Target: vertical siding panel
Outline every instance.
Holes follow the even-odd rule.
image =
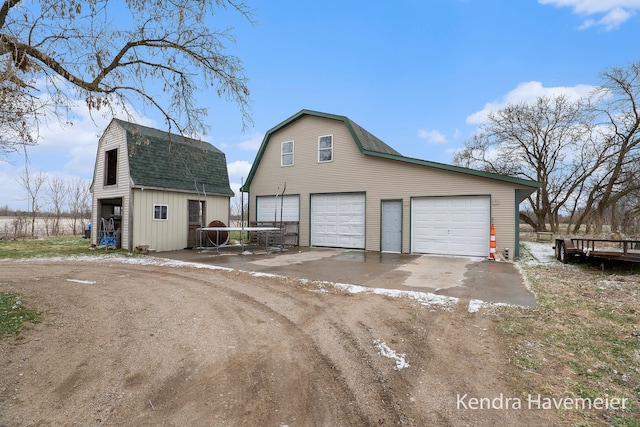
[[[143,190],[135,189],[134,220],[134,238],[133,247],[140,245],[149,245],[149,247],[158,251],[176,250],[186,247],[188,242],[188,200],[198,200],[198,195],[194,194],[156,190]],[[205,218],[207,223],[214,219],[219,219],[228,224],[229,196],[207,196]],[[154,206],[158,204],[168,206],[168,221],[153,220]]]

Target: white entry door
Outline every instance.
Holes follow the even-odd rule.
[[[490,233],[490,198],[486,196],[467,196],[465,197],[433,197],[417,198],[412,200],[411,241],[412,252],[419,253],[478,256],[486,257],[489,253]]]
[[[311,196],[311,246],[317,246],[364,249],[365,245],[365,195],[360,193],[356,194],[349,193],[345,194],[324,194]]]
[[[381,237],[381,252],[391,252],[400,253],[402,250],[402,200],[384,200],[382,204]]]

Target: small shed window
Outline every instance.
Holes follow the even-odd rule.
[[[154,205],[154,220],[167,220],[168,218],[168,206],[166,205]]]
[[[117,149],[113,149],[105,152],[105,185],[115,185],[117,180]]]
[[[294,164],[294,141],[281,142],[281,166],[290,166]]]
[[[318,162],[328,162],[333,160],[333,135],[327,135],[325,136],[320,136],[318,139]]]

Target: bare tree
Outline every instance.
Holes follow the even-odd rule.
[[[540,97],[533,103],[512,104],[488,114],[488,121],[472,139],[465,142],[464,148],[455,155],[454,163],[468,167],[474,167],[492,172],[526,178],[540,183],[540,189],[528,198],[534,217],[521,213],[521,219],[538,230],[546,230],[546,221],[550,222],[553,231],[557,231],[560,213],[601,161],[601,154],[590,138],[591,131],[581,101],[572,101],[564,96]]]
[[[247,196],[239,192],[234,197],[230,199],[230,207],[231,215],[230,219],[233,219],[237,227],[242,225],[247,226],[248,222],[248,207],[246,197]]]
[[[162,114],[169,128],[190,135],[206,133],[204,119],[206,111],[196,105],[197,92],[213,91],[216,95],[235,102],[241,111],[244,126],[251,122],[247,82],[240,59],[226,52],[226,44],[234,41],[230,28],[215,30],[211,24],[227,9],[252,22],[252,13],[243,0],[164,1],[132,0],[117,2],[105,0],[42,0],[26,3],[19,0],[5,0],[0,3],[0,101],[18,120],[0,120],[0,148],[10,151],[16,142],[30,143],[31,132],[42,117],[43,108],[47,107],[60,114],[62,120],[72,100],[83,100],[91,110],[103,110],[112,115],[119,109],[131,114],[132,105],[150,106]],[[47,95],[42,97],[35,83],[45,84]]]
[[[68,187],[63,178],[56,176],[52,176],[47,182],[47,192],[48,200],[52,209],[51,214],[52,214],[51,235],[60,235],[60,220],[62,215],[63,209],[67,202],[68,192]]]
[[[68,183],[67,191],[69,195],[68,204],[72,220],[72,231],[74,235],[78,234],[78,224],[80,225],[80,229],[84,230],[85,223],[84,221],[88,211],[91,209],[89,205],[90,195],[89,188],[90,184],[86,181],[81,179],[75,179]]]
[[[22,148],[34,144],[35,139],[31,121],[37,109],[30,98],[23,93],[25,87],[16,80],[13,64],[8,60],[11,58],[3,58],[0,54],[0,63],[4,63],[0,67],[0,158],[6,158],[11,154],[15,152],[19,152]]]
[[[29,168],[29,163],[25,161],[25,167],[22,175],[17,178],[18,183],[27,193],[29,204],[29,210],[31,214],[31,236],[36,236],[36,228],[35,226],[37,217],[40,210],[41,196],[42,198],[41,190],[46,181],[47,176],[41,171],[34,175],[31,174]]]
[[[640,93],[640,61],[623,68],[613,68],[602,73],[603,84],[591,101],[590,108],[600,121],[598,125],[602,150],[608,152],[607,161],[594,176],[584,204],[585,208],[575,223],[576,230],[586,223],[588,231],[593,224],[595,233],[601,233],[606,214],[612,215],[609,219],[613,226],[617,225],[615,216],[617,211],[616,206],[621,200],[640,190],[640,181],[638,177],[640,161]]]

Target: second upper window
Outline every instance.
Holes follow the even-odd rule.
[[[281,142],[281,166],[290,166],[294,164],[294,141]]]
[[[326,135],[318,137],[318,162],[328,162],[333,160],[333,135]]]

